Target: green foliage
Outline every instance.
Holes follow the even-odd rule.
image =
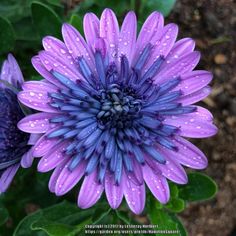
[[[152,207],[148,213],[149,218],[152,224],[158,226],[156,230],[174,230],[179,233],[176,233],[173,235],[178,236],[184,236],[188,235],[181,229],[185,229],[184,228],[181,222],[176,218],[172,217],[172,215],[162,209],[157,209],[154,207]],[[167,234],[165,233],[159,233],[155,235],[161,236],[165,236]]]
[[[0,17],[0,43],[0,53],[5,53],[10,51],[14,48],[15,42],[15,37],[13,28],[10,22],[6,19],[2,17]]]
[[[6,208],[5,207],[0,205],[0,226],[4,224],[7,220],[9,216],[9,214]]]
[[[154,11],[158,11],[162,13],[164,16],[168,16],[171,11],[173,8],[175,4],[176,0],[141,0],[141,4],[139,12],[142,17],[142,18],[146,18],[150,13]]]
[[[92,208],[87,210],[80,210],[77,206],[66,201],[63,202],[44,209],[41,209],[34,213],[25,217],[20,223],[17,227],[14,233],[14,236],[33,235],[39,235],[38,233],[44,232],[50,236],[69,236],[78,235],[78,233],[84,233],[85,225],[90,224],[94,224],[102,222],[106,216],[110,213],[111,209],[107,205],[99,204],[96,208]]]
[[[49,7],[43,3],[37,2],[36,1],[32,3],[31,8],[32,12],[33,22],[37,30],[41,37],[48,35],[52,35],[56,37],[61,37],[61,21],[57,14]]]
[[[76,14],[72,14],[70,18],[69,23],[72,25],[83,35],[83,26],[82,19]]]
[[[214,197],[217,191],[217,186],[215,182],[209,177],[203,174],[197,172],[193,172],[193,173],[188,174],[188,177],[189,181],[187,185],[179,186],[179,197],[187,201],[197,201],[206,200],[211,198]]]

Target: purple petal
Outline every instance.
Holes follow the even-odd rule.
[[[54,193],[55,192],[55,188],[57,181],[58,178],[61,172],[65,165],[66,165],[71,161],[70,158],[65,158],[55,169],[52,174],[50,178],[48,186],[50,191]]]
[[[86,13],[83,20],[83,27],[85,36],[87,43],[90,47],[92,50],[94,47],[95,40],[99,37],[99,20],[97,16],[95,14],[91,13]]]
[[[85,177],[80,190],[78,198],[78,206],[83,209],[89,208],[90,207],[94,205],[100,198],[103,192],[104,188],[104,186],[103,185],[98,183],[97,180],[97,171],[94,171],[89,175]]]
[[[107,199],[111,208],[116,209],[119,207],[122,201],[123,197],[123,185],[122,180],[119,186],[115,182],[114,178],[114,174],[110,173],[106,173],[105,178],[105,191]]]
[[[24,83],[23,82],[22,88],[23,90],[40,91],[55,92],[57,91],[57,87],[50,83],[45,82],[41,81],[28,81]]]
[[[34,145],[39,139],[42,135],[40,134],[30,134],[30,137],[28,141],[28,145]]]
[[[21,103],[27,106],[36,110],[48,112],[53,112],[51,113],[59,112],[54,108],[52,107],[48,104],[52,101],[51,100],[48,95],[47,91],[32,91],[28,90],[26,91],[22,91],[18,93],[18,98]]]
[[[161,69],[164,69],[169,63],[176,62],[180,59],[179,58],[193,51],[195,46],[195,43],[193,39],[189,38],[183,38],[175,43],[165,59],[161,67]]]
[[[166,165],[158,164],[157,165],[163,176],[172,181],[178,184],[186,184],[188,181],[188,179],[185,171],[184,168],[173,159],[171,154],[169,151],[169,149],[166,149],[160,146],[158,149],[159,152],[164,156],[165,156],[166,161]]]
[[[49,52],[50,52],[55,55],[55,56],[60,58],[61,57],[66,59],[67,61],[72,62],[73,60],[69,53],[67,48],[65,44],[60,40],[54,37],[50,36],[45,36],[42,41],[44,49]]]
[[[185,96],[181,96],[178,100],[175,100],[178,102],[183,104],[181,105],[188,105],[193,104],[202,100],[208,96],[211,92],[211,88],[208,86],[206,86],[199,90],[190,94]]]
[[[47,138],[48,133],[52,132],[52,130],[50,130],[50,131],[43,135],[37,142],[34,146],[33,149],[33,156],[38,157],[44,156],[47,153],[51,151],[51,147],[52,148],[60,141],[56,138],[50,139]]]
[[[134,171],[130,172],[126,172],[127,176],[127,178],[131,181],[136,185],[142,185],[144,181],[143,180],[143,176],[142,169],[140,163],[139,163],[136,161],[134,159],[132,163]]]
[[[136,42],[137,26],[137,21],[136,16],[134,12],[130,11],[126,16],[124,20],[122,25],[121,30],[119,37],[118,49],[119,53],[119,57],[122,55],[126,55],[126,56],[128,59],[130,64],[132,64],[132,61]]]
[[[85,164],[83,161],[81,164],[80,164],[72,171],[69,170],[68,165],[65,165],[60,174],[57,180],[55,188],[55,194],[58,196],[64,195],[65,194],[71,190],[80,180],[84,174],[86,165]]]
[[[174,77],[177,77],[182,75],[193,70],[198,63],[200,59],[200,53],[196,51],[195,51],[183,56],[176,62],[169,63],[165,68],[158,73],[154,79],[156,83],[161,83]]]
[[[172,159],[174,159],[180,163],[188,167],[195,169],[203,169],[207,167],[208,162],[206,157],[201,150],[198,149],[198,148],[188,141],[180,137],[175,137],[172,141],[178,149],[178,151],[168,151],[171,153]]]
[[[139,185],[134,184],[134,181],[131,181],[123,171],[123,181],[124,195],[128,205],[129,205],[129,207],[135,214],[139,214],[143,211],[145,204],[145,196],[146,198],[145,191],[145,184]]]
[[[102,38],[97,38],[94,43],[94,47],[95,51],[97,50],[101,52],[101,53],[104,58],[104,60],[106,60],[105,58],[107,58],[107,54],[106,56],[107,50],[107,46],[105,40]]]
[[[175,126],[179,128],[179,134],[182,136],[196,138],[200,138],[209,137],[214,135],[217,133],[217,129],[215,125],[214,126],[210,120],[210,122],[208,122],[204,118],[203,120],[200,112],[196,112],[194,113],[186,114],[175,116],[166,117],[163,123]]]
[[[73,61],[70,62],[72,63],[68,63],[67,60],[63,60],[63,58],[58,58],[54,56],[51,52],[44,51],[40,51],[42,52],[39,52],[39,56],[43,64],[48,71],[54,70],[74,81],[82,77],[75,65],[75,62]]]
[[[0,194],[6,191],[9,186],[11,183],[17,171],[20,166],[20,164],[16,164],[11,166],[5,170],[0,178]]]
[[[65,143],[60,143],[56,145],[46,154],[41,158],[38,164],[37,168],[39,172],[47,172],[53,169],[57,166],[61,164],[66,158],[67,160],[67,155],[65,155],[65,151],[67,146],[69,145],[68,142],[63,142]]]
[[[23,131],[29,133],[44,133],[48,131],[49,129],[54,128],[54,125],[49,122],[50,119],[54,117],[55,117],[56,114],[50,113],[41,112],[41,113],[32,114],[25,117],[18,123],[18,128]]]
[[[20,84],[20,87],[24,81],[24,79],[21,71],[17,62],[13,56],[12,54],[8,54],[8,59],[4,61],[1,71],[1,75],[0,78],[5,81],[6,81],[11,84],[15,87],[18,88]],[[2,87],[2,83],[0,83],[0,87]]]
[[[181,80],[180,84],[173,90],[181,90],[181,91],[184,97],[185,96],[191,94],[198,91],[203,88],[209,84],[213,77],[212,73],[202,70],[194,70],[196,71],[192,71],[183,75],[181,75]]]
[[[81,35],[74,27],[66,23],[64,23],[62,27],[62,32],[63,38],[69,52],[75,60],[79,57],[82,56],[83,56],[91,68],[95,67],[94,66],[92,53],[90,49]]]
[[[118,43],[119,31],[119,27],[117,19],[113,11],[109,9],[105,9],[102,14],[101,16],[100,25],[100,37],[104,38],[106,41],[108,45],[109,51],[108,49],[108,53],[110,60],[111,61],[115,61],[117,60],[118,50]]]
[[[153,12],[146,20],[144,23],[138,36],[136,47],[136,56],[138,56],[145,46],[154,38],[159,38],[162,32],[162,31],[164,24],[164,19],[162,15],[158,12]]]
[[[166,25],[162,30],[160,35],[158,35],[158,38],[153,38],[151,41],[152,45],[154,45],[151,55],[144,69],[145,72],[152,64],[153,64],[155,60],[161,56],[161,55],[165,57],[170,51],[176,40],[178,32],[178,26],[175,24],[171,23],[171,24]]]
[[[32,64],[38,73],[42,76],[48,81],[60,88],[61,88],[65,87],[59,82],[57,80],[44,66],[39,57],[40,56],[34,56],[31,60]]]
[[[33,154],[32,148],[22,156],[21,161],[21,165],[23,168],[27,168],[31,167],[34,159]]]
[[[150,167],[147,164],[143,166],[143,171],[144,179],[146,183],[150,190],[157,200],[159,200],[162,204],[166,204],[168,201],[170,197],[170,193],[168,183],[165,177],[164,177],[160,174],[155,174]]]

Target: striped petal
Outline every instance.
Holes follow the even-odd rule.
[[[13,165],[6,169],[3,173],[0,178],[0,194],[6,191],[9,186],[11,183],[20,166],[20,164],[16,164],[14,165]]]
[[[22,91],[18,93],[18,98],[21,103],[27,106],[36,110],[47,112],[51,112],[52,113],[57,112],[57,110],[49,105],[49,104],[51,100],[48,95],[47,91],[32,91],[28,90],[26,91]]]
[[[92,61],[93,60],[92,53],[90,49],[81,35],[74,27],[66,23],[64,23],[62,27],[62,33],[64,41],[69,52],[75,60],[79,57],[81,56],[84,57],[87,62],[92,69],[94,65]]]
[[[164,19],[162,15],[158,12],[153,12],[146,20],[144,23],[138,36],[135,53],[136,56],[140,54],[145,46],[154,38],[159,38],[162,32],[162,31],[164,24]]]
[[[178,31],[178,27],[176,24],[170,23],[163,28],[161,34],[157,37],[159,38],[154,38],[150,41],[152,45],[154,45],[151,55],[144,69],[145,72],[151,65],[152,65],[155,60],[161,56],[163,56],[165,57],[170,51],[174,44],[177,37]]]
[[[109,51],[108,49],[108,53],[110,61],[117,61],[118,55],[118,43],[119,31],[119,27],[117,19],[113,11],[109,9],[105,9],[102,14],[101,16],[100,25],[100,37],[104,38],[106,41],[108,45]]]
[[[56,167],[51,176],[49,182],[48,186],[50,191],[54,193],[55,191],[56,183],[59,176],[64,166],[68,163],[69,163],[70,159],[71,158],[65,158],[67,159],[63,160],[63,162]]]
[[[45,51],[40,51],[39,54],[40,59],[42,62],[45,68],[49,71],[53,70],[75,81],[76,80],[82,77],[78,70],[75,66],[74,63],[76,62],[72,61],[71,63],[73,64],[69,64],[68,65],[67,60],[63,60],[63,58],[56,58],[51,52]]]
[[[27,168],[31,167],[32,164],[34,159],[33,154],[33,150],[32,148],[22,156],[21,161],[21,165],[23,168]]]
[[[58,142],[59,144],[59,139],[56,138],[50,139],[47,138],[48,133],[49,133],[53,130],[50,130],[41,137],[34,146],[33,149],[33,154],[35,157],[39,157],[43,156],[47,153],[50,152],[51,148],[53,148]]]
[[[180,137],[175,137],[172,141],[174,144],[178,149],[178,151],[168,151],[170,152],[173,159],[174,159],[183,165],[195,169],[205,169],[208,163],[206,156],[203,153],[203,152],[194,145],[188,141]]]
[[[61,88],[65,87],[58,81],[57,80],[44,66],[40,58],[38,57],[40,56],[34,56],[31,60],[32,64],[38,73],[49,82],[50,82],[60,88]]]
[[[192,113],[175,116],[172,116],[166,117],[163,123],[166,124],[178,127],[180,131],[180,135],[182,136],[196,138],[200,138],[209,137],[214,135],[217,133],[217,129],[215,125],[210,121],[211,122],[207,122],[204,118],[203,120],[200,111]]]
[[[124,171],[123,174],[123,178],[124,195],[126,200],[129,207],[135,214],[139,214],[143,211],[145,204],[145,186],[144,184],[138,185],[134,184],[134,181],[133,181],[127,177],[127,176]]]
[[[18,128],[23,131],[29,133],[44,133],[48,131],[50,129],[54,127],[54,125],[49,122],[50,119],[56,116],[57,115],[52,113],[40,112],[42,113],[38,113],[30,115],[29,115],[22,119],[18,124]]]
[[[170,197],[170,192],[169,188],[168,183],[165,177],[164,177],[160,174],[155,174],[150,167],[147,164],[143,166],[143,173],[144,179],[148,187],[152,193],[156,198],[158,200],[163,204],[166,204],[168,201]]]
[[[66,158],[67,160],[67,155],[65,155],[65,151],[67,146],[69,145],[68,142],[63,142],[65,143],[60,143],[56,145],[50,149],[50,152],[46,153],[40,160],[38,164],[37,168],[39,172],[45,172],[49,171],[53,169],[57,166],[61,164]]]
[[[198,63],[200,59],[200,53],[196,51],[183,56],[176,62],[169,63],[166,67],[157,74],[154,79],[155,83],[162,83],[174,77],[175,78],[193,70]]]
[[[99,20],[97,16],[95,14],[91,13],[86,13],[83,20],[83,27],[86,40],[87,44],[89,45],[91,49],[94,49],[95,43],[95,41],[98,37],[99,39]]]
[[[132,61],[135,47],[137,28],[137,21],[136,16],[134,12],[130,11],[126,16],[123,22],[119,36],[119,41],[118,45],[119,57],[123,55],[126,55],[127,59],[128,59],[130,64],[132,64]]]
[[[207,97],[211,92],[211,87],[207,86],[197,91],[192,93],[185,96],[181,96],[178,100],[175,101],[178,102],[185,106],[186,105],[190,105],[200,101]]]
[[[119,186],[115,182],[114,175],[110,173],[107,173],[105,177],[105,191],[107,199],[111,207],[111,208],[116,209],[119,207],[122,201],[123,195],[123,185],[122,180]]]
[[[185,38],[178,40],[173,46],[172,48],[165,59],[161,67],[161,69],[163,69],[169,64],[173,62],[177,62],[179,59],[181,57],[193,51],[195,46],[195,43],[193,39],[189,38]]]
[[[179,184],[186,184],[188,180],[186,173],[183,167],[177,162],[174,159],[169,151],[169,149],[164,148],[161,146],[159,146],[158,151],[164,156],[165,156],[166,161],[165,165],[157,164],[159,169],[162,173],[163,176],[172,181]]]
[[[184,97],[185,96],[191,94],[198,91],[203,88],[207,86],[211,81],[213,77],[212,73],[202,70],[197,70],[181,75],[181,80],[179,84],[174,89],[175,91],[180,89]]]
[[[97,171],[94,171],[89,175],[85,177],[80,190],[78,198],[78,206],[83,209],[89,208],[90,207],[94,205],[100,198],[103,192],[104,188],[104,186],[103,185],[98,183],[97,180]]]
[[[83,162],[79,165],[72,171],[69,170],[68,165],[65,165],[61,171],[60,175],[58,177],[55,188],[55,194],[58,196],[60,196],[65,194],[73,188],[80,180],[84,174],[85,170],[85,163]]]

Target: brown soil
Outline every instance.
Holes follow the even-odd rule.
[[[177,23],[180,28],[180,37],[193,37],[196,41],[197,48],[202,54],[202,58],[199,67],[212,71],[214,75],[214,81],[212,82],[213,92],[202,104],[210,110],[215,116],[215,122],[219,128],[219,132],[215,137],[203,140],[198,140],[194,142],[205,152],[209,159],[209,166],[204,172],[211,176],[218,184],[219,191],[215,199],[205,202],[194,204],[189,204],[187,208],[181,216],[188,231],[190,236],[236,236],[236,135],[236,45],[235,41],[236,35],[236,1],[230,0],[200,0],[196,1],[186,0],[178,0],[175,8],[168,19],[168,21]]]

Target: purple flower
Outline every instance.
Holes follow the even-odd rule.
[[[104,190],[108,201],[112,208],[118,208],[124,196],[130,208],[134,213],[139,214],[143,210],[145,203],[145,183],[157,199],[162,203],[167,203],[170,194],[167,179],[179,184],[187,184],[187,177],[182,165],[196,169],[201,169],[207,167],[207,160],[204,154],[196,147],[182,137],[200,138],[212,136],[218,131],[212,122],[213,118],[209,111],[193,104],[203,99],[210,93],[210,88],[206,85],[212,80],[212,74],[206,71],[198,70],[193,71],[200,58],[199,52],[194,51],[194,41],[187,37],[176,42],[178,28],[174,23],[164,26],[163,17],[159,12],[152,13],[145,22],[136,40],[136,33],[137,23],[135,14],[131,11],[126,15],[120,31],[115,14],[109,8],[103,11],[100,21],[93,13],[86,14],[84,18],[84,30],[86,41],[75,28],[68,24],[63,24],[62,31],[64,42],[49,36],[43,39],[44,50],[32,59],[33,66],[46,80],[39,82],[26,82],[23,87],[24,91],[20,92],[18,98],[23,104],[41,112],[28,116],[20,121],[18,126],[21,130],[33,134],[44,134],[34,145],[33,155],[41,158],[38,165],[38,170],[43,173],[54,169],[48,188],[58,196],[65,194],[70,190],[85,176],[78,197],[78,206],[82,208],[89,208],[98,201]]]
[[[17,127],[17,123],[25,116],[18,102],[17,97],[18,90],[20,90],[22,85],[24,81],[21,71],[16,61],[13,56],[9,53],[8,59],[4,61],[1,72],[0,79],[0,194],[6,191],[17,171],[20,166],[27,167],[31,166],[33,159],[31,147],[27,144],[33,144],[37,141],[37,136],[27,134],[21,131]]]

